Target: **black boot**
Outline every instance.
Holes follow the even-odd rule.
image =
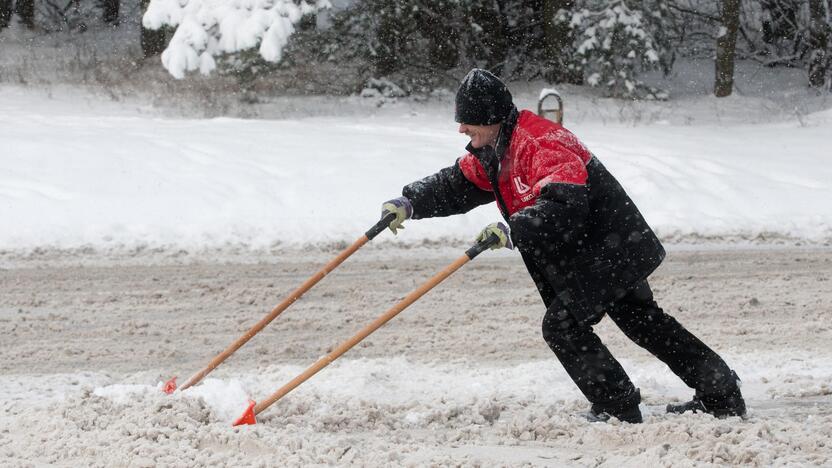
[[[640,396],[640,392],[637,388],[633,394],[619,400],[607,403],[600,404],[598,403],[592,404],[590,411],[585,417],[590,422],[608,422],[611,418],[615,418],[623,422],[632,423],[643,423],[642,415],[638,406],[641,400]]]
[[[697,391],[692,400],[681,404],[668,404],[666,409],[667,413],[681,414],[690,411],[694,413],[701,412],[707,413],[719,418],[723,418],[733,416],[746,417],[746,406],[739,387],[739,379],[733,371],[732,374],[737,384],[732,391],[726,394],[715,394],[707,395]]]

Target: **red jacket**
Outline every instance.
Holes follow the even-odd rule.
[[[592,156],[588,149],[569,131],[560,125],[538,116],[530,111],[525,110],[520,112],[508,147],[500,165],[499,188],[507,207],[509,216],[524,208],[534,205],[543,187],[550,183],[562,183],[585,185],[587,180],[586,166]],[[469,152],[459,160],[459,166],[466,178],[482,190],[494,191],[479,160]]]
[[[478,149],[468,146],[469,153],[458,159],[454,165],[405,186],[401,193],[412,202],[412,219],[447,216],[467,212],[478,206],[496,201],[511,229],[511,235],[547,307],[565,307],[580,323],[591,324],[597,321],[608,307],[655,270],[665,256],[664,248],[632,201],[618,182],[575,136],[560,125],[541,118],[528,111],[518,113],[515,109],[501,127],[501,136],[495,146]],[[498,192],[493,191],[492,180],[498,185]]]

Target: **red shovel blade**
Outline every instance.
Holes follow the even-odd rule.
[[[176,380],[177,376],[174,376],[164,384],[163,389],[162,389],[165,394],[172,394],[177,388]]]
[[[241,425],[252,425],[256,424],[256,420],[255,416],[254,409],[256,402],[250,399],[248,405],[242,416],[235,420],[232,426],[235,427]]]

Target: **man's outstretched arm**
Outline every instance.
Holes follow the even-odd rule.
[[[465,213],[478,206],[494,201],[493,193],[479,188],[464,176],[458,160],[454,165],[443,169],[436,173],[407,185],[402,189],[402,195],[408,199],[413,206],[412,215],[413,219],[436,217],[441,217]]]

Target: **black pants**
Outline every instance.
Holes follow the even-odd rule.
[[[630,290],[628,294],[614,304],[607,313],[616,324],[631,340],[651,353],[667,365],[682,381],[701,395],[727,395],[737,389],[737,384],[727,364],[712,350],[657,305],[647,281],[643,281]],[[625,371],[593,331],[591,324],[580,326],[559,303],[552,303],[548,309],[543,321],[543,336],[570,376],[595,409],[614,412],[639,402],[639,396]]]

